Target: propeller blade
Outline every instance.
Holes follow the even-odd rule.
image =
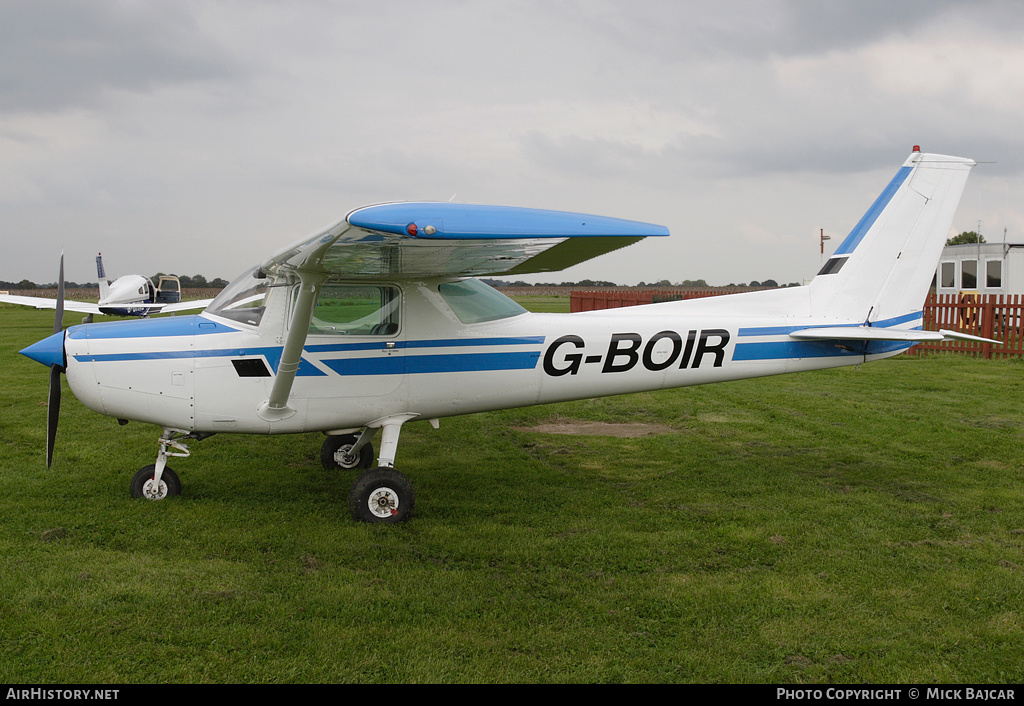
[[[61,393],[61,367],[53,363],[50,368],[48,398],[47,423],[47,436],[46,459],[47,469],[51,466],[60,409]]]
[[[59,417],[61,396],[61,385],[60,376],[63,371],[62,366],[53,363],[50,367],[48,398],[47,423],[47,439],[46,458],[47,468],[51,467],[54,447]],[[56,308],[54,324],[54,334],[62,332],[63,328],[64,298],[64,256],[62,251],[60,259]]]
[[[64,256],[62,251],[60,261],[56,309],[53,333],[59,333],[63,327],[64,299]]]

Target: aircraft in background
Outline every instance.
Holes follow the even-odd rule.
[[[99,301],[95,303],[75,301],[63,301],[63,309],[87,314],[91,316],[97,314],[128,317],[146,317],[154,313],[168,313],[201,309],[206,307],[213,299],[181,301],[181,289],[179,277],[161,274],[155,287],[151,279],[140,275],[124,275],[111,282],[106,279],[101,252],[96,259],[99,290]],[[4,294],[0,296],[0,302],[54,309],[57,305],[57,299]]]
[[[233,282],[199,315],[73,326],[31,346],[21,353],[51,368],[51,394],[47,462],[51,460],[62,371],[73,392],[90,409],[119,419],[152,423],[162,428],[156,462],[141,469],[130,482],[130,495],[156,500],[181,493],[180,479],[167,465],[168,458],[189,456],[187,442],[220,433],[275,434],[320,431],[327,435],[320,458],[327,469],[364,469],[348,491],[349,511],[358,521],[394,523],[408,518],[416,498],[410,480],[394,467],[401,427],[409,421],[438,419],[491,410],[860,364],[893,356],[922,341],[975,337],[950,331],[923,331],[922,307],[973,160],[921,153],[917,147],[809,285],[568,315],[532,313],[473,277],[556,271],[652,236],[669,235],[663,226],[570,213],[447,203],[387,203],[356,209],[339,222],[271,256]],[[382,435],[376,463],[371,441],[379,429]]]

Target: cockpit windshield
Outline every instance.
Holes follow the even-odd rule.
[[[254,326],[258,325],[265,309],[264,302],[269,286],[269,279],[262,275],[258,266],[231,282],[211,303],[207,308],[205,312]]]
[[[517,316],[528,312],[525,308],[495,289],[476,279],[467,279],[459,281],[439,284],[439,293],[461,322],[468,324],[479,323]]]

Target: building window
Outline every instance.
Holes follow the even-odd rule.
[[[955,262],[941,262],[941,268],[940,287],[950,289],[955,288]]]
[[[1001,268],[1002,262],[998,260],[990,260],[986,262],[986,287],[991,288],[1001,288]]]
[[[973,290],[977,289],[978,284],[977,273],[977,260],[963,260],[961,263],[961,284],[960,288],[963,290]]]

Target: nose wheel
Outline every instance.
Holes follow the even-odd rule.
[[[351,487],[348,498],[349,510],[355,520],[370,523],[384,523],[393,524],[405,521],[411,514],[415,501],[414,491],[410,482],[403,474],[390,467],[380,467],[364,472]]]
[[[190,451],[180,440],[188,434],[169,428],[165,428],[159,440],[160,448],[156,463],[148,465],[137,472],[130,483],[130,493],[132,498],[143,498],[151,500],[161,500],[181,494],[181,482],[175,472],[166,465],[168,457],[189,457]]]
[[[175,472],[169,467],[165,466],[158,481],[155,477],[156,471],[156,464],[150,464],[136,473],[131,482],[130,487],[131,498],[144,498],[150,500],[161,500],[169,497],[181,495],[181,482]]]

